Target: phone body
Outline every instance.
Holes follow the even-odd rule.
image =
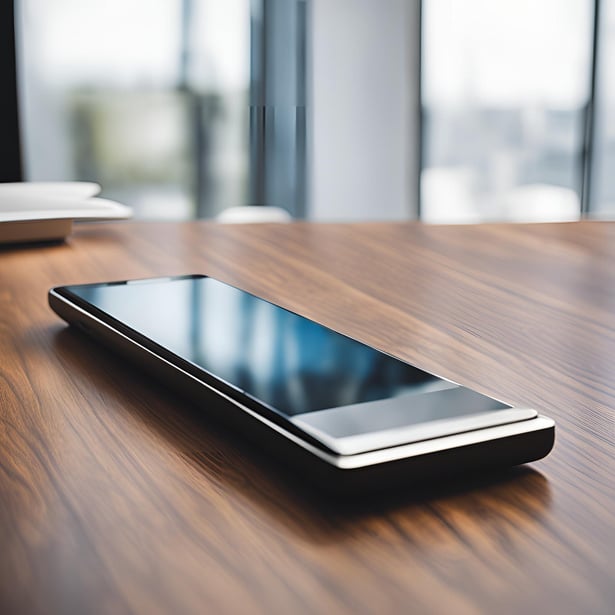
[[[233,426],[286,463],[296,464],[318,485],[340,492],[354,492],[417,483],[465,472],[517,465],[543,458],[554,446],[554,422],[529,408],[515,408],[423,370],[247,292],[202,274],[57,287],[48,291],[49,306],[65,321],[108,345],[192,399],[210,416]]]

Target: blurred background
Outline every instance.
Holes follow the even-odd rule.
[[[615,214],[615,97],[615,0],[421,0],[14,0],[22,177],[28,180],[85,180],[101,182],[104,196],[133,206],[137,217],[149,219],[214,218],[228,208],[245,205],[282,207],[296,218],[320,220],[391,220],[419,218],[428,222],[469,222],[499,220],[566,220]]]

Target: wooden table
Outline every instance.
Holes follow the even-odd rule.
[[[65,245],[0,248],[0,613],[334,613],[338,612],[547,613],[615,613],[615,224],[585,222],[567,224],[434,227],[412,224],[325,225],[308,224],[229,226],[201,223],[138,223],[80,226]],[[303,486],[303,478],[276,468],[266,455],[241,441],[113,355],[67,327],[47,308],[46,293],[51,285],[198,272],[228,281],[409,361],[514,404],[531,406],[557,420],[555,451],[543,461],[493,477],[478,477],[350,506],[329,501]]]

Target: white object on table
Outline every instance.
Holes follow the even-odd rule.
[[[99,184],[88,182],[34,182],[32,183],[12,183],[0,184],[0,243],[8,243],[61,240],[71,233],[73,220],[103,220],[124,219],[132,217],[132,209],[117,202],[95,197],[101,190]]]
[[[268,206],[235,206],[222,211],[217,217],[218,222],[239,224],[246,223],[283,223],[290,222],[292,218],[288,211],[280,207]]]

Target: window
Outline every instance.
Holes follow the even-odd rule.
[[[591,98],[595,0],[336,0],[111,0],[84,3],[79,0],[18,0],[18,30],[26,179],[100,181],[105,195],[133,206],[138,217],[175,218],[212,217],[229,206],[250,204],[283,206],[296,216],[325,220],[409,218],[417,212],[426,222],[471,222],[489,220],[575,220],[588,203],[597,214],[615,212],[615,121],[615,80],[609,71],[615,44],[615,0],[601,2],[595,97]],[[593,146],[587,156],[588,118],[594,120]],[[593,117],[586,111],[596,102]]]
[[[230,205],[245,204],[248,187],[248,127],[250,0],[161,0],[152,3],[147,0],[84,2],[80,0],[20,0],[18,25],[26,179],[35,180],[98,180],[103,186],[103,195],[133,206],[138,217],[183,218],[214,215]]]
[[[576,219],[580,213],[582,189],[585,109],[589,96],[591,64],[593,1],[585,0],[500,0],[496,2],[488,0],[423,0],[423,163],[421,177],[421,215],[425,221],[542,220]]]

